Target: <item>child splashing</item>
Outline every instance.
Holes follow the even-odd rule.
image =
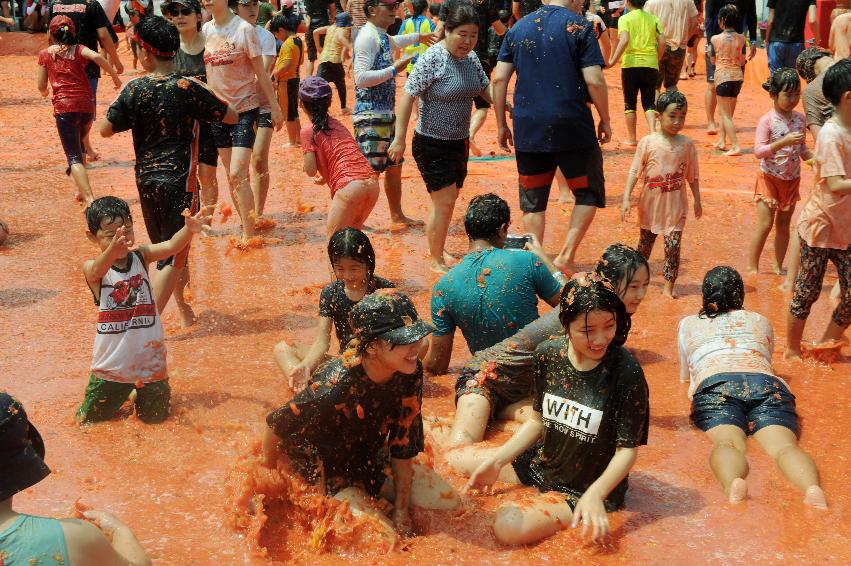
[[[778,275],[782,273],[782,266],[789,242],[791,219],[800,196],[799,191],[801,173],[800,160],[812,159],[812,154],[805,144],[806,121],[803,113],[793,111],[801,97],[800,80],[794,69],[780,68],[775,71],[770,79],[762,86],[769,92],[775,107],[760,119],[756,132],[754,150],[755,156],[760,159],[760,170],[757,175],[755,194],[757,225],[751,240],[748,258],[748,272],[754,274],[758,272],[760,256],[771,228],[775,225],[775,258],[773,271]]]
[[[40,52],[38,62],[38,88],[43,97],[48,95],[48,82],[53,92],[54,115],[59,136],[68,164],[67,174],[72,176],[77,188],[76,199],[88,206],[94,199],[85,164],[86,159],[83,141],[91,129],[95,112],[92,93],[85,70],[88,61],[93,61],[112,77],[116,90],[122,83],[115,70],[103,56],[77,43],[76,30],[73,22],[68,16],[58,15],[51,20],[49,31],[52,45]]]
[[[743,67],[746,63],[746,49],[747,41],[744,35],[736,32],[740,15],[735,5],[727,4],[721,8],[718,15],[719,26],[724,30],[710,39],[710,55],[712,64],[715,65],[715,86],[720,116],[719,140],[716,145],[719,150],[726,151],[726,140],[730,140],[731,148],[724,153],[728,156],[741,156],[741,149],[737,140],[733,118],[738,97],[744,81]]]
[[[688,199],[684,185],[688,180],[694,199],[694,214],[696,218],[702,217],[697,153],[693,141],[687,137],[679,134],[684,125],[687,108],[687,101],[684,95],[677,91],[665,91],[659,98],[657,104],[660,127],[657,133],[644,137],[639,144],[628,177],[620,216],[623,222],[631,206],[630,196],[638,178],[643,176],[644,184],[638,205],[640,230],[639,253],[649,259],[654,243],[659,233],[663,234],[665,243],[664,283],[663,294],[675,299],[674,286],[678,274],[682,233],[687,215]]]

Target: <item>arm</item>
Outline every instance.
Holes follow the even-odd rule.
[[[771,33],[773,25],[775,9],[770,7],[766,27],[766,41],[769,42],[771,41]]]
[[[819,23],[817,17],[817,12],[816,5],[810,5],[808,11],[808,19],[811,30],[815,41],[815,45],[818,46],[820,43],[819,27]]]
[[[513,145],[513,140],[511,132],[507,125],[506,114],[506,108],[508,84],[514,71],[514,65],[503,61],[499,61],[492,75],[491,85],[493,96],[493,103],[498,130],[498,141],[501,148],[506,151],[510,151],[508,147]]]
[[[657,33],[656,39],[657,49],[657,59],[661,60],[664,55],[666,48],[666,44],[665,37],[664,33]]]
[[[316,156],[314,152],[310,151],[303,154],[303,170],[307,176],[312,178],[316,176],[318,171]]]
[[[46,68],[39,65],[37,71],[37,86],[39,91],[41,95],[45,97],[49,95],[48,86],[48,73]]]
[[[432,375],[442,375],[446,373],[450,362],[454,338],[454,332],[440,336],[431,335],[430,347],[423,364],[425,371]]]
[[[700,218],[702,215],[702,206],[700,194],[699,183],[699,179],[695,178],[693,181],[689,181],[690,187],[694,201],[693,205],[695,218]]]
[[[530,233],[524,234],[531,239],[525,245],[525,249],[533,253],[547,269],[552,276],[560,285],[558,291],[550,297],[544,297],[545,302],[554,307],[558,305],[560,299],[562,287],[567,281],[565,277],[544,251],[543,247],[534,234]],[[549,292],[548,288],[545,292]]]
[[[627,214],[631,208],[631,195],[638,178],[638,172],[633,168],[631,168],[628,175],[623,196],[623,200],[621,210],[621,221],[624,222]]]
[[[101,136],[105,138],[112,137],[115,133],[112,124],[108,119],[105,119],[100,122],[99,131]]]
[[[690,379],[690,373],[688,365],[688,357],[685,348],[685,335],[683,325],[683,321],[681,321],[678,333],[677,344],[679,364],[679,374],[680,382],[683,383]]]
[[[97,564],[103,566],[149,566],[151,562],[146,553],[130,529],[114,515],[102,511],[91,510],[83,512],[83,519],[67,519],[61,520],[62,529],[65,536],[70,562],[74,564]]]
[[[300,389],[305,385],[324,357],[329,350],[330,346],[332,326],[332,319],[324,316],[320,316],[316,337],[309,350],[306,354],[301,362],[292,370],[289,384],[290,388],[298,387]],[[295,382],[296,377],[303,380],[300,384]]]
[[[495,32],[499,36],[504,36],[507,30],[506,26],[502,22],[501,20],[495,20],[491,25]]]
[[[395,131],[394,140],[388,149],[388,155],[392,161],[399,163],[405,154],[406,142],[405,142],[410,118],[413,108],[415,98],[404,89],[397,107],[397,116],[395,124]]]
[[[573,529],[581,523],[583,537],[585,535],[588,525],[592,525],[592,537],[595,541],[606,534],[609,528],[608,518],[603,501],[611,492],[628,474],[637,459],[637,449],[633,448],[617,447],[614,455],[602,474],[585,492],[579,500],[573,513],[571,525]]]
[[[80,53],[84,58],[94,62],[111,77],[116,88],[120,87],[122,83],[121,80],[111,64],[100,54],[84,46]]]
[[[543,430],[542,416],[539,412],[532,410],[529,419],[523,423],[510,439],[498,449],[474,471],[463,490],[464,491],[474,488],[491,486],[498,479],[500,471],[504,466],[508,465],[516,458],[536,443],[541,437]]]
[[[519,21],[521,18],[520,6],[520,2],[516,1],[512,1],[512,14],[515,20],[515,21]]]
[[[376,86],[394,78],[397,72],[407,65],[407,59],[404,60],[405,64],[400,67],[399,60],[392,66],[383,69],[375,70],[370,69],[378,51],[377,43],[371,40],[361,42],[361,47],[355,49],[353,59],[353,72],[356,86],[363,88],[367,88]]]
[[[601,144],[607,143],[612,138],[611,119],[609,114],[608,97],[608,89],[603,71],[597,65],[583,68],[582,73],[587,86],[590,98],[597,111],[600,121],[597,129],[598,139]]]
[[[400,49],[419,42],[431,46],[435,41],[435,34],[433,33],[424,34],[416,33],[412,33],[410,34],[392,36],[388,36],[391,46],[396,49]]]
[[[618,37],[618,43],[608,62],[608,66],[612,66],[620,59],[628,45],[629,41],[629,33],[625,31],[620,31]]]
[[[186,209],[183,214],[185,218],[185,226],[178,231],[170,240],[160,243],[140,246],[139,248],[148,263],[168,258],[180,252],[189,245],[194,235],[200,232],[207,227],[205,223],[213,217],[210,214],[212,207],[204,207],[195,215],[191,217]]]
[[[833,176],[825,178],[828,189],[834,192],[845,194],[851,194],[851,180],[844,176]]]
[[[277,100],[275,91],[264,65],[262,56],[258,55],[250,59],[259,86],[271,107],[271,117],[276,130],[279,130],[283,124],[283,115]]]
[[[837,27],[832,25],[830,29],[828,47],[831,52],[835,54],[835,38],[837,30]]]
[[[105,50],[106,51],[110,61],[114,64],[115,71],[119,74],[123,73],[124,68],[119,57],[114,43],[105,26],[97,29],[98,40]]]
[[[608,62],[611,52],[611,43],[607,27],[607,30],[603,32],[599,39],[601,51],[603,55],[604,61]]]
[[[409,511],[411,495],[413,475],[413,459],[401,459],[391,458],[391,464],[393,475],[395,494],[393,518],[393,522],[396,529],[402,536],[408,536],[413,535],[413,527]]]
[[[313,40],[318,52],[321,52],[322,49],[320,41],[320,36],[327,34],[327,26],[323,26],[318,28],[313,31]]]

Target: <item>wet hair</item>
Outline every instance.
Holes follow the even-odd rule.
[[[500,20],[503,24],[508,24],[510,20],[512,15],[510,11],[508,10],[502,9],[498,11],[498,16]]]
[[[740,274],[734,268],[727,266],[717,266],[706,273],[702,285],[702,307],[698,316],[712,319],[728,312],[742,309],[745,294],[743,281]]]
[[[800,77],[808,83],[813,81],[816,77],[815,67],[818,60],[824,57],[831,57],[831,53],[821,48],[813,46],[803,50],[796,58],[796,69]]]
[[[687,99],[683,93],[679,91],[672,91],[668,90],[660,94],[656,104],[656,109],[660,114],[664,112],[670,104],[674,104],[678,110],[687,110],[688,106]]]
[[[567,334],[571,323],[583,316],[587,319],[588,313],[595,310],[613,313],[616,323],[616,332],[612,343],[623,346],[631,326],[631,320],[623,303],[614,290],[609,281],[591,273],[580,279],[570,279],[564,287],[561,294],[559,319]]]
[[[53,37],[57,44],[65,46],[77,44],[76,32],[68,26],[63,26],[64,29],[61,29],[56,32],[51,34],[51,37]]]
[[[476,8],[470,3],[462,1],[457,1],[450,4],[446,12],[446,16],[444,24],[447,31],[451,31],[461,26],[468,25],[474,25],[478,26],[479,22],[479,17]]]
[[[498,236],[500,228],[510,222],[510,209],[507,201],[492,193],[486,193],[475,197],[471,200],[464,218],[464,224],[467,235],[470,240],[483,239],[493,243]]]
[[[623,296],[626,290],[638,271],[644,266],[650,275],[649,266],[646,258],[633,248],[617,242],[607,247],[595,268],[594,273],[610,282],[619,296]]]
[[[423,14],[428,7],[428,3],[427,0],[411,0],[410,4],[413,12],[412,15],[415,16],[419,16]]]
[[[822,88],[824,96],[835,106],[839,104],[844,93],[851,91],[851,58],[844,58],[833,64],[825,73]]]
[[[646,3],[647,0],[628,0],[631,5],[635,8],[638,9],[642,9]]]
[[[718,19],[719,23],[723,21],[725,28],[736,28],[739,24],[739,12],[735,4],[726,4],[718,11]]]
[[[331,104],[331,97],[311,100],[301,100],[304,107],[309,113],[313,126],[312,139],[315,143],[315,137],[318,132],[326,132],[330,131],[329,118],[328,111]]]
[[[360,230],[349,227],[335,232],[330,239],[328,243],[328,254],[332,267],[338,260],[346,258],[354,260],[367,266],[369,280],[372,279],[376,267],[375,253],[371,242],[366,234]]]
[[[775,70],[767,81],[761,87],[768,92],[771,96],[776,96],[781,92],[795,92],[800,91],[801,87],[800,79],[795,69],[784,67]]]
[[[141,20],[140,23],[135,26],[135,30],[141,40],[162,52],[171,52],[176,54],[180,46],[180,37],[177,28],[170,22],[164,18],[159,16],[151,16]],[[173,60],[173,57],[164,57],[157,55],[153,55],[157,60],[164,61]]]
[[[95,199],[84,211],[88,228],[92,234],[96,234],[101,227],[101,223],[105,218],[110,223],[120,218],[126,222],[131,216],[130,209],[126,201],[114,196],[106,196]]]

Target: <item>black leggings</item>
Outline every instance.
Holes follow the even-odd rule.
[[[342,108],[346,108],[346,92],[345,71],[342,63],[324,62],[319,65],[317,72],[317,76],[324,79],[329,83],[334,84],[337,90]]]
[[[641,101],[644,112],[655,110],[655,101],[656,85],[658,78],[658,70],[653,68],[645,67],[634,67],[621,69],[622,79],[622,86],[626,113],[635,112],[637,108],[637,102],[639,91],[641,95]]]

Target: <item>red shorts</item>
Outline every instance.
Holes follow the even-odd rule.
[[[770,208],[785,212],[791,210],[795,207],[796,202],[800,200],[800,195],[799,191],[800,183],[800,177],[792,180],[786,180],[775,177],[760,170],[757,174],[756,180],[754,201],[763,201]]]

